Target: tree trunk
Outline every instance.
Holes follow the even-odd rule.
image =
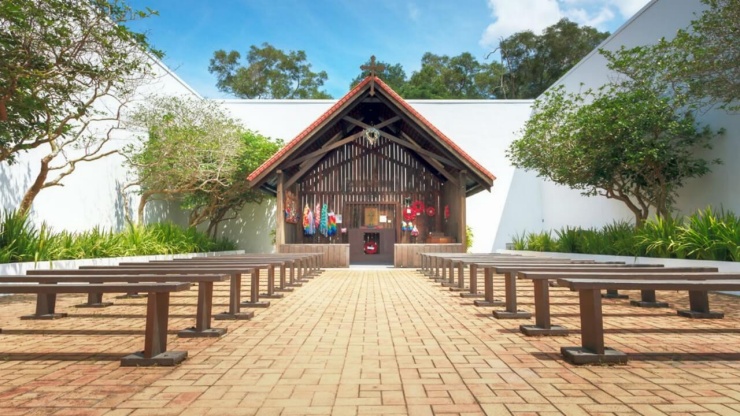
[[[41,168],[33,184],[26,192],[19,206],[18,211],[21,215],[25,215],[29,212],[35,198],[43,188],[49,172],[49,165],[53,157],[48,156],[41,159]]]
[[[153,194],[149,192],[144,192],[141,196],[137,212],[137,220],[139,225],[143,225],[144,223],[144,214],[145,206],[148,201],[149,197]]]

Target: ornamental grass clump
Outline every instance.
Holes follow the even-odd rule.
[[[66,231],[55,233],[45,224],[41,224],[37,230],[26,216],[13,212],[6,212],[1,216],[0,231],[0,263],[54,260],[134,256],[141,255],[170,254],[233,250],[236,244],[227,240],[215,240],[191,227],[184,229],[172,223],[159,223],[140,226],[129,224],[121,233],[99,227],[95,227],[89,230],[75,233]]]

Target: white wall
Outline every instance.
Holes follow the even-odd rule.
[[[676,207],[680,212],[685,214],[710,205],[740,212],[740,194],[737,179],[740,175],[740,166],[735,159],[740,153],[740,119],[721,110],[713,109],[701,117],[698,122],[708,124],[715,130],[725,128],[727,133],[714,141],[714,150],[701,152],[708,159],[722,158],[725,164],[712,166],[712,173],[687,182],[680,192]],[[542,226],[546,229],[557,229],[566,225],[587,227],[600,226],[615,220],[633,220],[634,216],[622,203],[601,197],[582,197],[579,192],[549,182],[541,181],[543,220]],[[695,13],[700,14],[704,7],[699,0],[660,0],[649,3],[628,22],[603,43],[600,47],[609,50],[617,50],[621,46],[631,47],[655,43],[663,37],[672,38],[679,29],[688,27],[691,20],[695,19]],[[556,85],[562,84],[570,91],[578,91],[584,88],[601,86],[614,76],[606,69],[606,60],[595,50],[563,77]]]
[[[43,189],[34,200],[30,217],[35,224],[45,222],[55,230],[83,231],[98,226],[108,229],[121,229],[124,225],[123,198],[118,190],[127,182],[126,169],[123,165],[123,158],[117,153],[95,161],[78,164],[75,172],[63,180],[64,185]],[[13,210],[17,208],[24,194],[34,181],[40,168],[40,158],[49,153],[49,148],[43,146],[20,155],[17,162],[12,165],[0,162],[0,211]],[[154,67],[156,74],[149,82],[139,88],[129,108],[150,94],[183,95],[201,98],[197,93],[159,62],[155,62]],[[148,221],[158,221],[170,217],[170,204],[155,204],[147,211]],[[120,130],[107,145],[107,150],[119,149],[132,142],[132,134]],[[139,198],[133,197],[129,204],[130,209],[136,210]],[[104,109],[105,102],[95,108]]]

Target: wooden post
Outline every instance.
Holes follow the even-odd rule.
[[[459,175],[459,213],[455,214],[458,215],[459,232],[458,241],[462,244],[463,252],[467,251],[463,248],[466,246],[466,171],[461,171]]]
[[[276,247],[275,252],[280,253],[280,247],[285,244],[285,226],[284,209],[285,211],[284,202],[285,193],[284,184],[284,173],[279,169],[276,173],[277,175],[277,192],[276,199],[277,197],[276,228]]]

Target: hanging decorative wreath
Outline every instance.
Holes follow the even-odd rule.
[[[367,254],[377,254],[378,252],[378,245],[375,241],[372,240],[368,241],[364,244],[364,253]]]
[[[426,209],[426,215],[429,217],[434,217],[436,214],[436,210],[434,206],[427,206]]]
[[[364,136],[370,145],[375,145],[378,141],[380,137],[380,131],[373,127],[371,127],[364,130]]]
[[[412,203],[411,208],[416,216],[417,216],[421,215],[424,211],[425,207],[423,202],[421,200],[417,200]]]
[[[409,222],[414,220],[415,218],[415,214],[414,210],[410,207],[406,207],[403,211],[403,217],[405,221]]]
[[[449,205],[446,205],[444,209],[444,217],[446,221],[450,216],[450,210]]]

